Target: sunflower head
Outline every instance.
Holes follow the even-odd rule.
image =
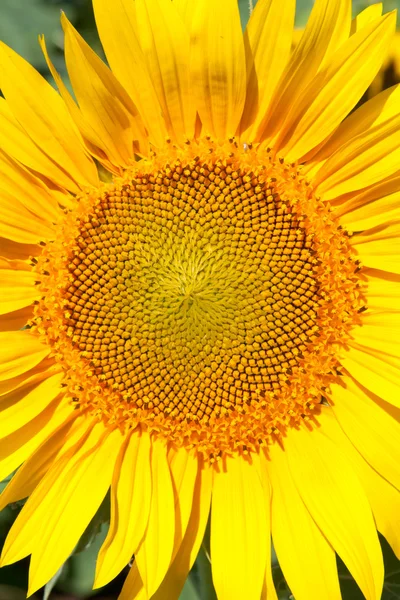
[[[52,349],[52,354],[65,373],[66,392],[78,408],[101,416],[105,425],[144,428],[179,446],[194,447],[212,461],[226,452],[255,451],[291,426],[314,417],[325,389],[340,373],[336,352],[345,342],[364,302],[355,255],[347,237],[296,167],[274,158],[267,149],[261,161],[258,151],[250,147],[240,148],[235,140],[219,145],[209,139],[181,149],[169,148],[96,191],[78,197],[78,211],[67,211],[54,241],[48,244],[34,266],[41,296],[30,325]]]
[[[368,600],[380,598],[383,570],[377,528],[399,553],[400,528],[386,514],[400,509],[398,453],[394,446],[400,420],[398,339],[399,260],[399,91],[395,86],[353,111],[378,72],[391,41],[396,16],[373,4],[352,20],[350,1],[317,0],[301,39],[293,44],[294,0],[259,0],[243,35],[236,0],[186,2],[182,0],[93,0],[94,12],[109,67],[98,58],[63,14],[66,62],[74,98],[58,74],[39,38],[58,92],[11,49],[0,45],[4,99],[0,99],[0,187],[1,283],[0,416],[0,474],[7,475],[22,465],[1,496],[0,505],[29,497],[9,535],[2,554],[4,565],[31,554],[30,594],[46,583],[65,561],[110,488],[112,521],[97,562],[96,587],[109,582],[136,556],[120,597],[124,600],[176,600],[200,547],[211,507],[211,562],[217,600],[276,600],[270,565],[270,533],[282,568],[296,600],[341,599],[334,553],[338,552]]]

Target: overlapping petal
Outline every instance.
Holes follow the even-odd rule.
[[[245,596],[251,600],[259,600],[262,590],[266,564],[269,532],[264,501],[264,494],[261,482],[261,468],[258,456],[254,456],[248,463],[243,457],[235,457],[226,461],[226,467],[214,473],[214,478],[211,517],[211,560],[214,585],[218,596],[222,600],[239,600]]]
[[[32,145],[31,140],[47,154],[40,159],[46,163],[47,171],[43,174],[53,175],[55,181],[75,191],[81,186],[97,184],[98,180],[94,163],[86,153],[78,133],[71,120],[65,105],[62,100],[48,82],[28,63],[6,45],[0,44],[0,59],[2,67],[1,87],[9,106],[12,106],[12,112],[22,128],[28,133],[18,136],[27,138],[26,144]],[[7,141],[2,147],[7,149]],[[34,154],[40,154],[39,148]],[[54,169],[51,168],[51,161],[54,165]],[[17,159],[20,151],[16,151]],[[35,93],[30,92],[34,89]]]
[[[95,587],[100,587],[112,580],[129,562],[131,558],[136,552],[146,530],[150,510],[152,478],[147,466],[150,460],[151,442],[148,434],[144,433],[141,435],[134,433],[128,436],[122,447],[115,466],[112,484],[111,499],[112,507],[110,528],[106,539],[100,551],[96,567]]]
[[[203,127],[203,133],[211,135],[223,140],[235,135],[241,118],[245,102],[246,86],[245,53],[237,2],[233,0],[225,0],[215,3],[210,0],[200,0],[195,6],[192,17],[190,47],[191,57],[190,61],[191,83],[197,108]]]
[[[132,101],[122,86],[107,67],[92,50],[69,22],[64,14],[62,20],[65,37],[65,54],[68,71],[83,118],[93,129],[102,141],[111,162],[116,165],[127,166],[134,161],[134,152],[148,154],[148,141],[141,117]]]
[[[290,472],[287,457],[283,448],[276,444],[270,448],[269,453],[268,470],[270,475],[272,488],[272,509],[271,518],[274,546],[283,572],[291,590],[298,600],[317,600],[322,597],[331,600],[337,600],[341,598],[334,550],[314,521],[301,497]]]

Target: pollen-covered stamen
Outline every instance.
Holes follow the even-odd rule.
[[[317,263],[311,252],[311,244],[298,216],[282,203],[277,192],[257,175],[217,163],[211,169],[194,161],[184,167],[178,162],[162,172],[137,178],[104,194],[87,221],[80,224],[81,233],[77,241],[80,251],[69,266],[73,283],[65,289],[67,333],[85,358],[94,366],[99,379],[120,392],[121,396],[137,407],[146,406],[173,416],[185,415],[200,418],[247,401],[251,394],[279,388],[317,330],[318,293],[312,267]]]
[[[338,378],[338,352],[359,318],[358,311],[364,304],[349,240],[330,217],[329,207],[319,201],[294,167],[249,149],[243,153],[232,144],[220,148],[207,141],[186,149],[168,148],[167,156],[139,162],[137,168],[99,190],[79,197],[75,210],[67,213],[56,240],[45,248],[37,266],[43,298],[35,310],[34,326],[52,347],[53,356],[66,373],[67,392],[80,408],[93,412],[107,423],[127,427],[142,426],[176,444],[194,447],[210,458],[225,452],[256,450],[270,438],[303,419],[313,418],[322,396],[329,397],[329,385]]]

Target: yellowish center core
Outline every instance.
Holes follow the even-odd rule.
[[[251,150],[240,151],[232,147],[219,149],[208,143],[205,147],[185,150],[171,149],[167,157],[159,156],[138,166],[99,191],[78,198],[76,210],[67,213],[57,240],[45,248],[39,267],[43,297],[37,308],[35,325],[52,345],[54,356],[65,370],[66,391],[80,409],[95,412],[110,425],[146,428],[178,445],[185,443],[213,457],[227,451],[256,449],[301,419],[313,418],[318,404],[338,371],[337,350],[356,321],[360,305],[357,271],[347,236],[339,229],[324,206],[294,168]]]

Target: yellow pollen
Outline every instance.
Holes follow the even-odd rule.
[[[216,148],[210,141],[182,150],[170,147],[167,156],[156,156],[139,164],[97,192],[90,192],[77,199],[76,209],[67,213],[56,240],[45,248],[37,266],[43,297],[36,309],[34,324],[52,347],[53,355],[65,371],[66,391],[80,409],[92,411],[111,426],[143,427],[173,443],[196,448],[212,460],[226,452],[254,450],[302,419],[314,419],[317,406],[338,374],[337,351],[358,318],[356,313],[364,303],[347,235],[338,228],[326,207],[294,168],[253,150],[239,151],[234,144]]]

